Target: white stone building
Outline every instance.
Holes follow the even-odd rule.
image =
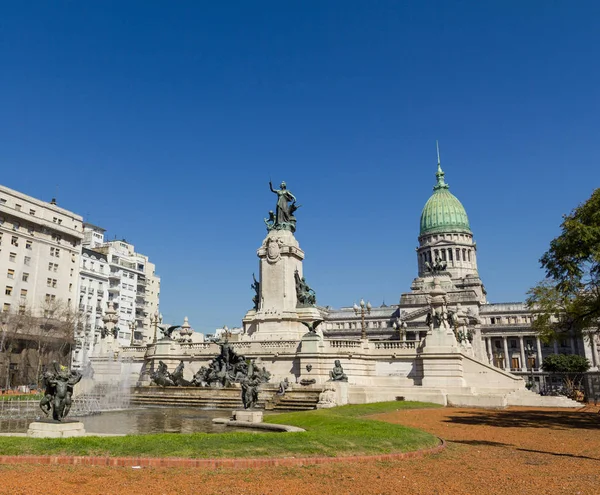
[[[72,357],[73,367],[80,368],[86,363],[100,337],[100,333],[103,326],[102,317],[107,306],[108,300],[109,275],[110,269],[106,255],[83,246],[82,250],[78,294],[78,307],[81,317],[80,327],[76,329],[75,337],[76,343]],[[86,224],[86,234],[90,232]]]
[[[54,200],[50,204],[0,185],[0,276],[2,280],[0,291],[0,305],[3,312],[17,311],[21,308],[29,307],[35,314],[39,314],[56,302],[61,301],[71,309],[75,310],[77,302],[77,288],[79,276],[81,244],[83,238],[82,217],[74,213],[59,207]]]
[[[107,298],[103,301],[104,309],[109,301],[115,305],[119,319],[117,326],[119,330],[118,335],[118,342],[122,345],[140,345],[152,342],[154,335],[151,323],[152,315],[158,311],[160,292],[160,279],[155,272],[155,265],[149,261],[147,256],[136,252],[133,245],[123,240],[104,241],[104,229],[86,223],[84,231],[84,246],[100,254],[106,259],[108,281],[106,285]]]
[[[401,294],[399,304],[372,308],[369,314],[365,314],[364,323],[368,338],[384,340],[397,337],[407,341],[421,341],[428,329],[425,319],[428,309],[427,295],[432,286],[434,277],[440,279],[449,299],[449,308],[466,320],[473,334],[472,348],[476,357],[506,371],[519,375],[533,378],[539,385],[543,383],[542,361],[549,354],[579,354],[588,358],[594,372],[600,369],[598,342],[567,334],[552,344],[543,344],[532,328],[533,315],[523,302],[509,303],[489,303],[487,293],[478,273],[476,246],[466,212],[459,200],[450,193],[439,160],[434,191],[424,207],[421,215],[417,249],[417,276],[413,281],[410,292]],[[327,338],[357,338],[362,332],[362,318],[351,307],[337,309],[321,308],[324,321],[321,327]]]

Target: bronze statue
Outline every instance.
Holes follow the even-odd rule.
[[[305,322],[301,321],[302,324],[308,328],[310,334],[316,334],[316,330],[319,325],[324,321],[322,320],[317,320],[310,323]]]
[[[295,233],[296,224],[296,220],[293,214],[299,207],[301,205],[296,205],[296,198],[287,188],[285,182],[281,182],[280,189],[274,189],[270,180],[269,185],[272,192],[278,195],[275,213],[273,222],[271,224],[271,216],[268,223],[265,219],[265,222],[268,230],[289,230]]]
[[[316,295],[314,290],[310,288],[306,282],[305,277],[300,277],[298,270],[295,270],[294,276],[295,280],[297,300],[297,307],[301,308],[304,307],[311,307],[316,305]]]
[[[254,304],[254,309],[257,310],[259,309],[260,295],[260,282],[257,281],[253,272],[253,282],[251,286],[251,287],[255,292],[255,294],[252,300]]]
[[[176,329],[181,327],[178,325],[171,326],[163,325],[159,325],[159,328],[163,334],[163,338],[171,339],[172,338],[172,334]]]
[[[330,381],[340,381],[347,382],[348,378],[343,369],[341,365],[340,360],[335,360],[334,362],[334,366],[333,370],[329,373],[330,377]]]
[[[70,371],[65,367],[59,368],[58,363],[54,362],[53,365],[54,371],[45,371],[42,377],[42,381],[45,389],[44,396],[40,402],[40,408],[47,417],[52,410],[52,418],[56,421],[62,421],[69,413],[72,403],[72,398],[74,387],[82,378],[82,374],[75,370]]]

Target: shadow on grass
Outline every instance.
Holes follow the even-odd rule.
[[[531,428],[566,429],[583,429],[596,430],[600,429],[600,415],[593,413],[589,413],[578,411],[544,411],[540,410],[522,411],[504,410],[506,411],[491,411],[486,411],[469,412],[459,413],[449,417],[445,422],[467,425],[476,425],[512,428],[516,427]]]

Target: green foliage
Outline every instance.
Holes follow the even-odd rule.
[[[216,458],[241,457],[326,456],[336,456],[403,452],[432,447],[438,444],[438,439],[430,434],[413,428],[360,417],[365,415],[412,408],[439,407],[433,404],[404,402],[387,402],[309,411],[270,415],[265,418],[265,422],[294,425],[308,430],[300,433],[266,433],[262,434],[242,433],[209,434],[203,433],[181,434],[131,435],[120,437],[86,437],[63,439],[36,439],[21,437],[0,437],[0,455],[49,455],[54,454],[108,456]]]
[[[539,260],[546,273],[546,279],[531,289],[527,300],[528,306],[536,315],[532,326],[545,341],[554,340],[560,332],[572,332],[579,334],[585,331],[600,332],[600,189],[596,189],[588,200],[576,208],[570,215],[565,216],[561,226],[562,232],[558,237],[551,241],[549,250]]]
[[[591,365],[587,358],[577,355],[553,354],[548,356],[543,360],[542,369],[547,372],[555,373],[572,374],[583,373],[589,370]]]

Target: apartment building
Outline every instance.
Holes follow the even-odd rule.
[[[0,185],[0,306],[3,312],[16,312],[28,308],[35,314],[41,316],[60,302],[72,309],[76,310],[77,290],[79,276],[81,244],[83,237],[83,217],[58,206],[54,200],[48,203]]]
[[[155,272],[155,265],[149,261],[147,256],[136,252],[133,245],[124,240],[104,241],[104,230],[99,227],[89,224],[84,225],[84,247],[102,255],[106,261],[108,270],[107,274],[108,280],[106,287],[107,297],[102,303],[113,302],[119,316],[118,327],[118,340],[121,345],[141,345],[151,342],[153,337],[150,321],[153,314],[158,311],[160,292],[160,279]],[[82,282],[81,290],[85,287]]]

